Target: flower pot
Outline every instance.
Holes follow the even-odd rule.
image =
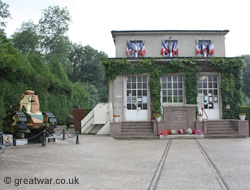
[[[246,116],[244,115],[240,116],[239,115],[240,120],[245,120]]]
[[[114,122],[118,123],[119,122],[119,118],[121,117],[114,117]]]
[[[161,117],[156,118],[157,121],[160,122],[161,121]]]
[[[197,116],[197,121],[202,122],[203,117],[201,116]]]

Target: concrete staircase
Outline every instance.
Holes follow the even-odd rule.
[[[241,137],[238,133],[238,132],[235,128],[230,120],[208,120],[207,122],[206,120],[207,130],[207,135],[206,133],[205,137],[224,137]]]
[[[143,121],[129,122],[125,121],[127,122],[122,122],[121,129],[121,135],[119,136],[113,137],[116,139],[158,139],[158,136],[154,135],[153,130],[153,125],[151,121]]]

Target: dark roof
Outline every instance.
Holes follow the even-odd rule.
[[[116,33],[224,33],[226,34],[230,31],[227,29],[225,30],[113,30],[111,31],[112,35]]]

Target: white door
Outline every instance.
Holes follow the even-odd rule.
[[[144,75],[140,75],[136,76],[126,76],[125,79],[125,87],[126,85],[125,92],[125,120],[130,121],[140,121],[147,120],[149,119],[148,112],[148,77]]]
[[[207,115],[209,120],[214,119],[218,119],[220,118],[219,113],[219,95],[218,80],[218,75],[214,74],[216,75],[203,75],[199,76],[198,85],[199,92],[198,92],[200,97],[199,98],[203,99],[204,103],[204,109]],[[206,119],[205,115],[203,115],[203,118]]]

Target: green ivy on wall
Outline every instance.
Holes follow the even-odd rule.
[[[138,59],[134,58],[130,59],[124,58],[122,59],[103,59],[102,62],[105,68],[106,78],[108,84],[113,80],[119,75],[132,75],[136,74],[149,73],[149,85],[151,97],[151,106],[153,114],[161,112],[161,88],[160,77],[166,74],[171,73],[180,73],[184,75],[185,81],[184,80],[185,86],[186,104],[197,104],[197,99],[198,89],[197,84],[198,78],[198,74],[202,69],[204,63],[208,64],[209,68],[211,72],[220,72],[222,80],[221,83],[221,90],[223,109],[223,118],[236,118],[238,113],[238,106],[240,105],[242,97],[241,91],[242,85],[242,68],[245,63],[241,58],[204,58],[201,64],[198,58],[172,58],[168,59],[156,58],[142,58]],[[226,105],[228,104],[232,105],[230,110],[226,110]]]

